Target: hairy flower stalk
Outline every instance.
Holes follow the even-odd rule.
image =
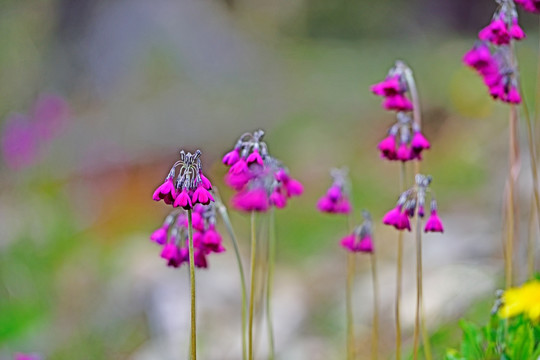
[[[387,213],[382,220],[384,224],[393,226],[399,230],[411,230],[409,218],[417,217],[416,235],[417,267],[417,301],[413,349],[414,359],[417,359],[418,337],[421,325],[420,321],[423,292],[422,294],[422,262],[421,239],[421,228],[422,224],[421,220],[425,215],[425,207],[427,194],[431,194],[430,210],[430,215],[423,228],[424,232],[444,232],[443,225],[437,214],[437,206],[436,201],[429,187],[431,180],[431,176],[425,176],[418,173],[415,177],[415,186],[405,191],[400,195],[395,208]]]
[[[163,200],[166,204],[183,208],[187,214],[175,209],[165,220],[161,228],[157,229],[150,237],[152,241],[162,246],[161,257],[167,260],[168,266],[178,268],[185,262],[189,262],[191,306],[191,326],[190,359],[196,360],[196,296],[195,267],[204,268],[208,267],[207,255],[213,252],[217,253],[225,251],[221,243],[222,238],[215,228],[216,218],[216,212],[213,203],[214,199],[211,193],[212,186],[209,180],[203,175],[200,158],[201,154],[199,149],[193,154],[182,151],[180,153],[180,160],[174,164],[164,182],[154,192],[153,199],[157,201]],[[175,180],[177,167],[178,175]]]
[[[236,235],[233,228],[232,224],[228,215],[227,209],[223,203],[216,188],[214,188],[216,201],[215,203],[217,210],[221,216],[232,242],[238,267],[241,285],[242,293],[241,320],[241,326],[242,332],[241,336],[242,342],[242,359],[247,359],[246,329],[247,311],[247,289],[245,277],[245,273],[243,264]]]
[[[356,354],[353,305],[352,297],[355,269],[355,259],[354,252],[359,251],[365,245],[371,248],[371,240],[365,242],[356,242],[355,238],[351,203],[350,198],[351,185],[348,176],[348,169],[343,168],[339,169],[331,169],[330,172],[332,179],[332,183],[325,195],[320,198],[317,204],[317,209],[323,213],[348,215],[348,227],[347,231],[352,234],[342,240],[341,245],[350,251],[347,255],[347,272],[345,286],[346,318],[346,329],[347,333],[346,346],[347,360],[355,359]],[[363,243],[361,248],[360,243]]]
[[[373,291],[373,313],[372,336],[372,354],[371,359],[378,359],[378,337],[379,325],[378,296],[377,268],[373,237],[371,216],[369,212],[363,210],[362,214],[364,219],[363,223],[352,230],[352,233],[345,237],[341,241],[341,246],[349,252],[348,257],[352,257],[354,261],[355,253],[365,253],[370,254]],[[348,287],[347,296],[350,297],[352,296],[351,292],[349,288],[350,285],[348,281]],[[348,315],[348,321],[352,321],[352,313]],[[353,302],[349,298],[348,302]]]
[[[499,5],[494,14],[491,23],[479,32],[479,42],[464,56],[463,61],[477,71],[483,78],[493,98],[510,104],[509,119],[509,171],[507,183],[507,204],[506,219],[507,233],[505,245],[505,270],[506,286],[511,288],[513,276],[513,248],[515,244],[516,232],[516,224],[515,219],[518,212],[516,197],[516,184],[519,173],[518,113],[516,104],[522,104],[522,97],[520,93],[519,76],[514,42],[525,38],[525,34],[518,23],[518,15],[514,1],[510,0],[496,0]],[[529,143],[535,200],[540,207],[540,201],[537,201],[538,195],[538,180],[536,170],[535,156],[532,138],[532,128],[528,121]],[[530,11],[536,12],[535,1],[515,1]]]
[[[390,160],[401,160],[399,192],[405,191],[406,173],[405,162],[412,160],[419,160],[415,162],[415,173],[420,173],[420,161],[422,157],[422,152],[430,148],[430,144],[421,131],[421,114],[418,94],[412,71],[403,61],[396,61],[395,66],[390,69],[386,79],[382,82],[371,87],[372,93],[387,98],[382,107],[397,111],[397,122],[391,126],[387,137],[379,143],[378,148],[381,152],[381,157]],[[401,330],[400,313],[402,286],[403,246],[403,233],[398,232],[397,262],[395,316],[396,332],[396,359],[401,360]],[[387,104],[393,102],[388,98],[393,98],[397,93],[407,100],[407,106],[399,107],[392,107]],[[403,218],[398,228],[402,229],[406,228],[410,229],[410,223]],[[392,214],[399,217],[399,212],[396,208]],[[426,357],[430,359],[431,355],[428,347]],[[408,92],[411,101],[405,96]],[[423,328],[423,335],[428,333]]]
[[[252,359],[254,355],[253,332],[255,306],[256,270],[266,264],[268,265],[267,273],[263,281],[267,283],[263,288],[266,295],[266,301],[265,314],[268,327],[268,338],[271,360],[275,353],[271,304],[271,298],[275,257],[275,223],[273,219],[273,208],[284,208],[290,198],[301,195],[303,191],[303,187],[301,183],[291,177],[288,170],[280,161],[269,154],[267,144],[263,141],[264,131],[258,130],[253,133],[246,133],[241,136],[232,150],[224,156],[222,162],[230,168],[225,180],[228,185],[234,189],[236,193],[231,200],[233,207],[244,212],[251,213],[251,227],[250,294],[248,328],[248,358]],[[268,241],[268,249],[265,260],[259,259],[256,247],[261,246],[258,241],[255,217],[257,212],[263,213],[272,210]]]

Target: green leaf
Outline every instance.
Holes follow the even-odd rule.
[[[483,359],[483,346],[484,338],[482,334],[482,331],[477,325],[461,320],[460,325],[463,331],[463,341],[461,347],[461,352],[464,357],[468,360]]]

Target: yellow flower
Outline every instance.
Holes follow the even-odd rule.
[[[511,288],[505,291],[502,297],[503,306],[499,309],[499,315],[504,318],[513,317],[517,315],[524,314],[533,321],[538,322],[540,319],[540,281],[534,280],[524,284],[518,288]]]

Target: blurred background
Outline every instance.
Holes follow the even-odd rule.
[[[473,44],[477,31],[488,23],[495,8],[494,1],[445,0],[383,1],[347,0],[66,0],[20,1],[0,0],[0,101],[2,156],[0,167],[0,359],[11,359],[14,352],[38,352],[48,359],[186,359],[189,330],[188,270],[167,268],[149,234],[160,225],[170,208],[151,199],[153,190],[163,181],[180,150],[202,149],[206,175],[219,187],[226,203],[232,194],[222,183],[227,169],[219,162],[241,133],[262,128],[271,153],[287,164],[292,175],[304,183],[306,193],[277,214],[278,255],[274,302],[277,354],[280,359],[343,359],[345,328],[344,294],[346,253],[337,245],[346,232],[346,219],[319,214],[314,205],[330,184],[329,168],[346,166],[350,169],[357,220],[363,207],[373,212],[381,286],[381,356],[392,358],[394,337],[393,312],[395,277],[396,232],[379,224],[383,213],[393,207],[398,195],[398,164],[381,160],[375,147],[395,118],[380,107],[380,99],[371,94],[368,86],[382,80],[397,58],[406,61],[415,73],[422,104],[424,132],[432,144],[421,167],[431,175],[446,233],[425,236],[425,305],[435,358],[457,343],[461,335],[457,322],[460,315],[479,322],[487,320],[495,289],[502,284],[501,208],[507,156],[507,107],[493,103],[477,74],[461,65],[461,57]],[[227,252],[211,256],[209,269],[198,272],[199,345],[201,359],[240,359],[240,286],[230,239],[222,231]],[[362,360],[369,358],[372,305],[368,258],[360,257],[355,292],[355,314]],[[538,21],[533,15],[523,14],[521,22],[529,37],[518,46],[524,90],[532,102],[535,86]],[[403,316],[406,349],[411,347],[414,318],[415,284],[413,239],[406,235],[405,286]],[[523,153],[521,182],[521,244],[526,240],[530,201],[528,160]],[[246,261],[248,254],[248,217],[230,211]],[[264,332],[257,347],[260,354],[266,353]],[[518,246],[518,263],[526,251]]]

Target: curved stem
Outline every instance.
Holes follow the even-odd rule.
[[[533,225],[535,216],[539,227],[538,232],[540,235],[540,197],[538,173],[536,155],[536,150],[534,136],[534,129],[533,122],[531,118],[525,98],[523,97],[523,113],[525,117],[527,128],[527,135],[529,147],[529,154],[531,166],[533,193],[534,195],[532,199],[529,223],[529,235],[527,245],[527,260],[528,278],[532,278],[534,275],[535,251],[535,241]],[[523,95],[523,92],[520,85],[520,91]],[[537,107],[540,102],[537,100]]]
[[[256,249],[256,214],[253,210],[251,213],[251,252],[250,275],[250,289],[249,312],[248,339],[248,356],[249,360],[253,360],[254,356],[253,345],[253,328],[254,306],[255,282]]]
[[[422,248],[421,229],[422,221],[420,216],[417,216],[416,233],[416,246],[417,278],[417,299],[416,303],[415,324],[413,346],[413,359],[416,360],[418,357],[418,353],[419,333],[421,324],[420,323],[420,317],[422,298]]]
[[[240,277],[242,293],[241,325],[242,327],[242,358],[247,360],[246,334],[247,300],[247,291],[244,268],[239,249],[239,245],[226,208],[221,201],[216,188],[214,189],[216,196],[216,207],[220,214],[231,239],[236,257]]]
[[[402,340],[401,331],[400,308],[401,304],[402,286],[403,252],[403,232],[399,230],[398,235],[397,262],[396,287],[395,317],[396,335],[396,360],[401,360],[401,344]],[[400,192],[403,192],[405,189],[405,184],[406,170],[405,163],[401,163],[400,172],[400,178],[399,187]]]
[[[191,300],[191,341],[190,346],[191,356],[191,360],[196,360],[196,295],[195,276],[194,253],[193,237],[192,214],[192,209],[187,210],[188,219],[189,259],[190,276]]]
[[[378,347],[379,325],[379,305],[378,286],[377,265],[376,252],[374,251],[371,255],[372,276],[373,294],[373,314],[372,337],[372,360],[376,360],[378,357]]]
[[[275,220],[275,209],[273,206],[269,215],[269,238],[268,261],[266,301],[267,330],[269,339],[269,359],[272,360],[275,358],[275,347],[271,305],[274,274],[275,256],[276,249]]]

